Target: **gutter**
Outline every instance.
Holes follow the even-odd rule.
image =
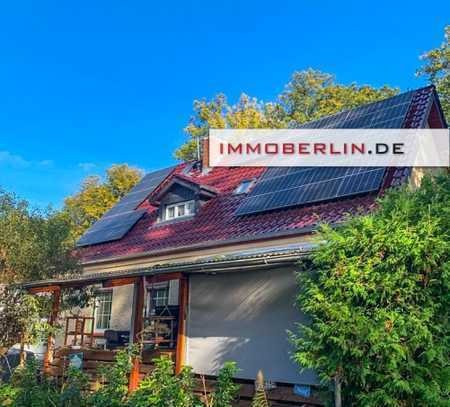
[[[142,252],[119,256],[110,257],[86,261],[82,261],[82,266],[88,266],[102,264],[119,261],[135,259],[146,257],[180,253],[196,250],[200,250],[237,244],[242,243],[246,243],[269,240],[276,238],[296,236],[300,236],[314,233],[317,229],[316,225],[295,230],[268,233],[263,235],[251,236],[246,236],[227,240],[206,242],[183,246],[176,248],[172,248]],[[334,227],[335,225],[331,224],[330,226]]]
[[[80,276],[79,278],[58,279],[44,280],[26,283],[21,286],[26,289],[38,288],[55,285],[63,287],[77,287],[104,282],[109,280],[126,277],[151,276],[170,273],[179,272],[187,274],[214,274],[232,272],[258,270],[267,270],[287,266],[293,266],[303,256],[307,255],[312,250],[298,251],[294,253],[290,252],[273,255],[268,254],[250,258],[215,260],[203,263],[197,262],[168,265],[154,266],[150,268],[108,273],[98,273],[91,275]]]

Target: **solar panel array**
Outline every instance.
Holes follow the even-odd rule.
[[[158,185],[173,171],[174,167],[170,167],[164,169],[149,173],[126,195],[98,221],[90,228],[83,235],[77,242],[77,246],[86,246],[121,239],[135,224],[144,214],[146,210],[135,210]]]
[[[394,128],[401,128],[415,92],[411,91],[383,100],[365,105],[346,111],[322,118],[318,120],[300,125],[299,128],[315,129],[320,128],[381,128],[385,129]]]
[[[236,211],[236,215],[245,215],[323,201],[376,191],[380,189],[385,173],[385,168],[372,167],[271,167],[263,175],[249,194],[241,203]],[[415,92],[411,91],[386,99],[343,112],[301,125],[299,128],[308,128],[312,129],[329,128],[401,128],[412,101]]]
[[[268,169],[261,179],[256,185],[250,195],[243,200],[237,210],[236,215],[244,215],[329,200],[372,191],[379,189],[384,176],[385,169],[374,167],[325,167],[321,168],[311,167],[298,167],[282,168],[285,172],[280,171],[280,168],[273,167]]]

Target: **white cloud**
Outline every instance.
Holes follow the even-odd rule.
[[[54,165],[54,161],[53,160],[49,160],[45,159],[47,160],[42,160],[37,163],[40,165],[46,167],[52,167]]]
[[[91,171],[97,167],[97,165],[93,163],[89,162],[82,162],[84,163],[79,163],[78,166],[80,168],[84,171],[86,172]]]
[[[0,151],[0,165],[10,167],[16,169],[24,169],[32,167],[52,167],[54,163],[52,160],[47,160],[47,159],[36,161],[28,160],[21,156],[4,150],[5,151]]]
[[[15,168],[25,168],[30,167],[32,163],[31,162],[26,160],[22,157],[19,155],[13,154],[8,151],[0,151],[0,164],[2,164],[7,166],[11,166]]]

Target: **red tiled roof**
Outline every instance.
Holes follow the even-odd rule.
[[[138,207],[147,209],[147,213],[121,240],[85,247],[80,250],[83,262],[148,252],[156,252],[186,247],[214,242],[223,243],[239,239],[251,240],[273,234],[293,233],[311,229],[321,222],[336,223],[344,221],[347,215],[366,213],[375,207],[376,194],[370,194],[360,197],[251,215],[238,217],[233,214],[244,195],[235,195],[233,192],[242,181],[259,177],[266,170],[262,168],[251,168],[239,167],[229,168],[217,167],[204,174],[198,171],[192,172],[188,175],[182,173],[187,164],[180,164],[154,193],[167,185],[175,175],[186,180],[213,188],[218,191],[218,195],[205,203],[199,210],[195,217],[170,223],[156,223],[157,209],[146,200]],[[414,97],[406,119],[406,127],[420,127],[429,108],[430,95],[434,92],[433,88],[429,87],[417,91]],[[384,188],[402,182],[409,174],[409,170],[402,168],[388,171]]]

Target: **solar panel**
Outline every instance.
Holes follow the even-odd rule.
[[[78,240],[77,245],[82,246],[91,245],[116,240],[122,238],[135,224],[144,214],[145,210],[128,211],[124,213],[102,218],[98,221]]]
[[[247,197],[243,199],[236,212],[237,215],[244,215],[318,202],[370,192],[378,190],[381,186],[386,168],[374,167],[281,167],[277,168],[271,167],[264,174]],[[298,128],[318,129],[327,128],[401,128],[412,101],[415,91],[411,91],[377,102],[372,103],[301,125]]]
[[[401,128],[405,117],[415,93],[415,91],[410,91],[381,101],[375,102],[342,112],[300,125],[299,128],[378,128]]]
[[[311,203],[319,202],[378,190],[383,180],[385,169],[374,167],[303,168],[297,167],[297,172],[294,172],[294,168],[289,168],[290,174],[273,176],[280,168],[269,168],[249,196],[243,200],[237,210],[236,215],[245,215]]]
[[[78,241],[76,246],[84,246],[96,244],[120,239],[127,233],[144,214],[146,210],[135,210],[158,185],[172,172],[175,167],[171,167],[152,172],[144,176],[140,182],[112,208],[104,214],[102,218],[95,223],[92,227],[88,229]]]

